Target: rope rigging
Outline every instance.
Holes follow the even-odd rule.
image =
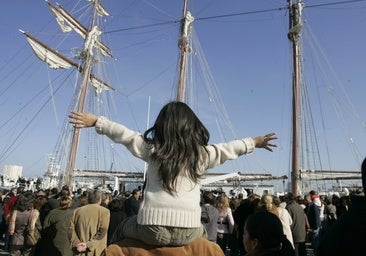
[[[274,12],[286,10],[290,9],[286,6],[287,7],[281,7],[269,9],[252,11],[243,12],[227,14],[210,16],[204,17],[195,17],[195,21],[198,21],[209,20],[227,18],[231,17],[240,16],[250,15],[262,13]],[[173,24],[178,24],[182,21],[179,19],[177,20],[169,21],[143,25],[139,26],[124,28],[107,31],[103,32],[103,34],[110,34],[128,31],[141,29],[166,25]],[[350,4],[358,2],[365,2],[366,0],[353,0],[349,1],[345,1],[329,3],[309,5],[305,5],[304,8],[311,8],[327,6]]]
[[[218,128],[219,134],[224,141],[228,140],[227,132],[231,132],[231,136],[238,138],[222,100],[218,89],[216,85],[200,44],[194,30],[193,29],[192,53],[190,56],[190,64],[193,64],[193,58],[199,61],[200,69],[205,70],[196,75],[201,77],[191,77],[186,80],[193,84],[197,84],[197,80],[201,79],[205,81],[207,95],[210,105],[216,114],[215,120],[213,120]],[[131,104],[131,96],[157,81],[172,68],[171,64],[149,80],[136,87],[128,92],[117,89],[117,96],[124,97],[130,108],[130,114],[137,127],[139,122],[138,122]],[[238,16],[253,15],[261,13],[267,13],[288,10],[288,6],[270,9],[253,11],[211,16],[196,18],[195,21],[215,20]],[[306,124],[304,131],[307,136],[311,140],[303,143],[307,146],[303,151],[319,152],[321,147],[316,139],[317,135],[313,134],[316,129],[310,115],[309,123]],[[108,35],[147,28],[159,28],[166,26],[179,24],[181,19],[133,27],[110,30],[102,34]],[[116,105],[113,105],[113,98],[105,99],[99,96],[97,105],[88,105],[88,109],[96,113],[106,113],[110,116],[108,105],[118,111]],[[88,140],[86,150],[95,155],[106,155],[105,148],[96,148],[97,141],[93,138],[92,140],[87,134]],[[323,4],[309,5],[304,7],[311,8],[335,5],[347,4],[366,1],[366,0],[356,0],[352,1],[347,1]],[[343,128],[347,134],[347,124],[340,110],[339,99],[333,94],[334,107],[338,112],[339,118],[343,119]],[[7,155],[18,147],[20,138],[17,137],[12,145],[7,148],[5,152],[1,152],[0,156],[0,160],[5,159]],[[35,96],[27,102],[12,116],[8,118],[9,121],[14,119],[14,117],[28,106],[39,95],[48,88],[46,87]],[[354,106],[346,94],[344,97],[353,113],[365,128],[365,124],[362,120],[361,116],[357,114]],[[102,161],[107,162],[106,158],[93,161],[84,161],[87,169],[95,168],[92,166],[100,166]],[[319,155],[311,159],[307,159],[306,165],[314,165],[319,164],[322,170],[325,164],[321,162]],[[65,138],[62,138],[57,144],[55,152],[61,152],[66,151],[65,144]],[[59,87],[55,89],[50,86],[51,98],[48,98],[47,103],[52,100],[55,114],[56,112],[56,106],[53,96],[58,91]],[[27,127],[34,122],[34,118],[39,115],[39,111],[45,108],[45,103],[41,108],[21,132],[20,136],[23,136]],[[309,102],[303,111],[312,112],[312,106]],[[193,100],[192,105],[199,104],[201,99],[190,97]],[[120,149],[115,150],[110,143],[107,147],[115,153],[120,152]],[[331,166],[331,162],[329,159],[329,146],[326,144],[328,159],[328,165]],[[198,95],[194,93],[195,88],[190,87],[189,95]],[[322,129],[324,134],[326,134],[326,128],[322,117]],[[353,145],[355,153],[361,155],[356,145]],[[330,96],[333,90],[331,82],[328,88]],[[194,68],[196,72],[195,66],[189,64],[190,68],[189,74]],[[348,137],[352,145],[352,137],[348,132]],[[113,154],[112,166],[117,157]],[[70,125],[65,122],[64,126],[70,129]],[[0,96],[6,93],[7,89],[4,90]],[[148,4],[153,8],[157,9],[158,7]],[[0,124],[1,129],[7,121],[3,124]],[[261,167],[261,162],[256,164]],[[320,114],[324,116],[322,109]],[[163,10],[158,9],[161,14]],[[320,97],[318,91],[318,99]],[[144,45],[146,48],[146,41]],[[100,108],[107,107],[104,109]]]

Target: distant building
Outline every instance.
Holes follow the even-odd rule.
[[[3,170],[3,174],[4,178],[12,180],[16,182],[20,176],[21,178],[22,176],[22,174],[23,166],[11,165],[5,165]]]

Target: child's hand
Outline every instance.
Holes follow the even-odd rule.
[[[74,124],[74,127],[77,128],[82,128],[95,126],[96,123],[98,118],[96,115],[88,113],[80,112],[73,112],[73,110],[69,116],[69,119],[70,117],[69,123]]]
[[[272,152],[273,151],[272,147],[277,147],[277,145],[275,144],[270,143],[271,139],[272,140],[278,139],[275,133],[270,133],[264,136],[260,136],[253,138],[254,143],[256,148],[263,148]]]

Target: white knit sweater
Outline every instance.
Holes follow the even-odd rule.
[[[123,144],[133,155],[147,162],[148,162],[147,181],[144,192],[137,219],[139,224],[144,225],[154,225],[178,227],[189,228],[201,227],[200,215],[201,217],[200,198],[200,184],[196,184],[191,180],[185,176],[179,176],[176,189],[177,193],[174,197],[162,189],[162,183],[159,177],[157,169],[153,162],[149,162],[149,156],[154,149],[150,144],[145,143],[141,133],[131,130],[120,124],[110,121],[104,117],[99,117],[96,124],[96,129],[97,133],[106,135],[115,142]],[[209,154],[207,165],[201,168],[200,172],[204,172],[207,168],[212,168],[221,164],[228,160],[234,159],[241,155],[251,153],[254,149],[254,143],[251,137],[240,140],[234,140],[227,143],[216,144],[207,146]]]

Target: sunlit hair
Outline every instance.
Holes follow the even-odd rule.
[[[72,198],[69,196],[63,195],[65,196],[62,196],[59,204],[59,208],[62,209],[67,209],[71,207],[72,203]]]
[[[189,106],[181,102],[175,101],[169,103],[162,108],[153,126],[144,133],[144,140],[148,143],[154,145],[154,150],[149,159],[157,164],[159,176],[162,181],[164,190],[173,195],[176,191],[177,179],[179,175],[187,175],[196,184],[201,176],[199,171],[201,164],[206,161],[207,153],[204,146],[207,146],[209,139],[209,132],[194,113]]]
[[[274,203],[273,200],[273,196],[269,194],[263,194],[260,201],[258,204],[258,209],[256,210],[266,211],[270,212],[278,216],[279,216],[279,212],[278,212],[277,207]]]
[[[216,206],[220,213],[221,212],[226,211],[226,209],[230,207],[229,200],[229,199],[226,194],[222,194],[218,197],[217,202],[217,206]]]

